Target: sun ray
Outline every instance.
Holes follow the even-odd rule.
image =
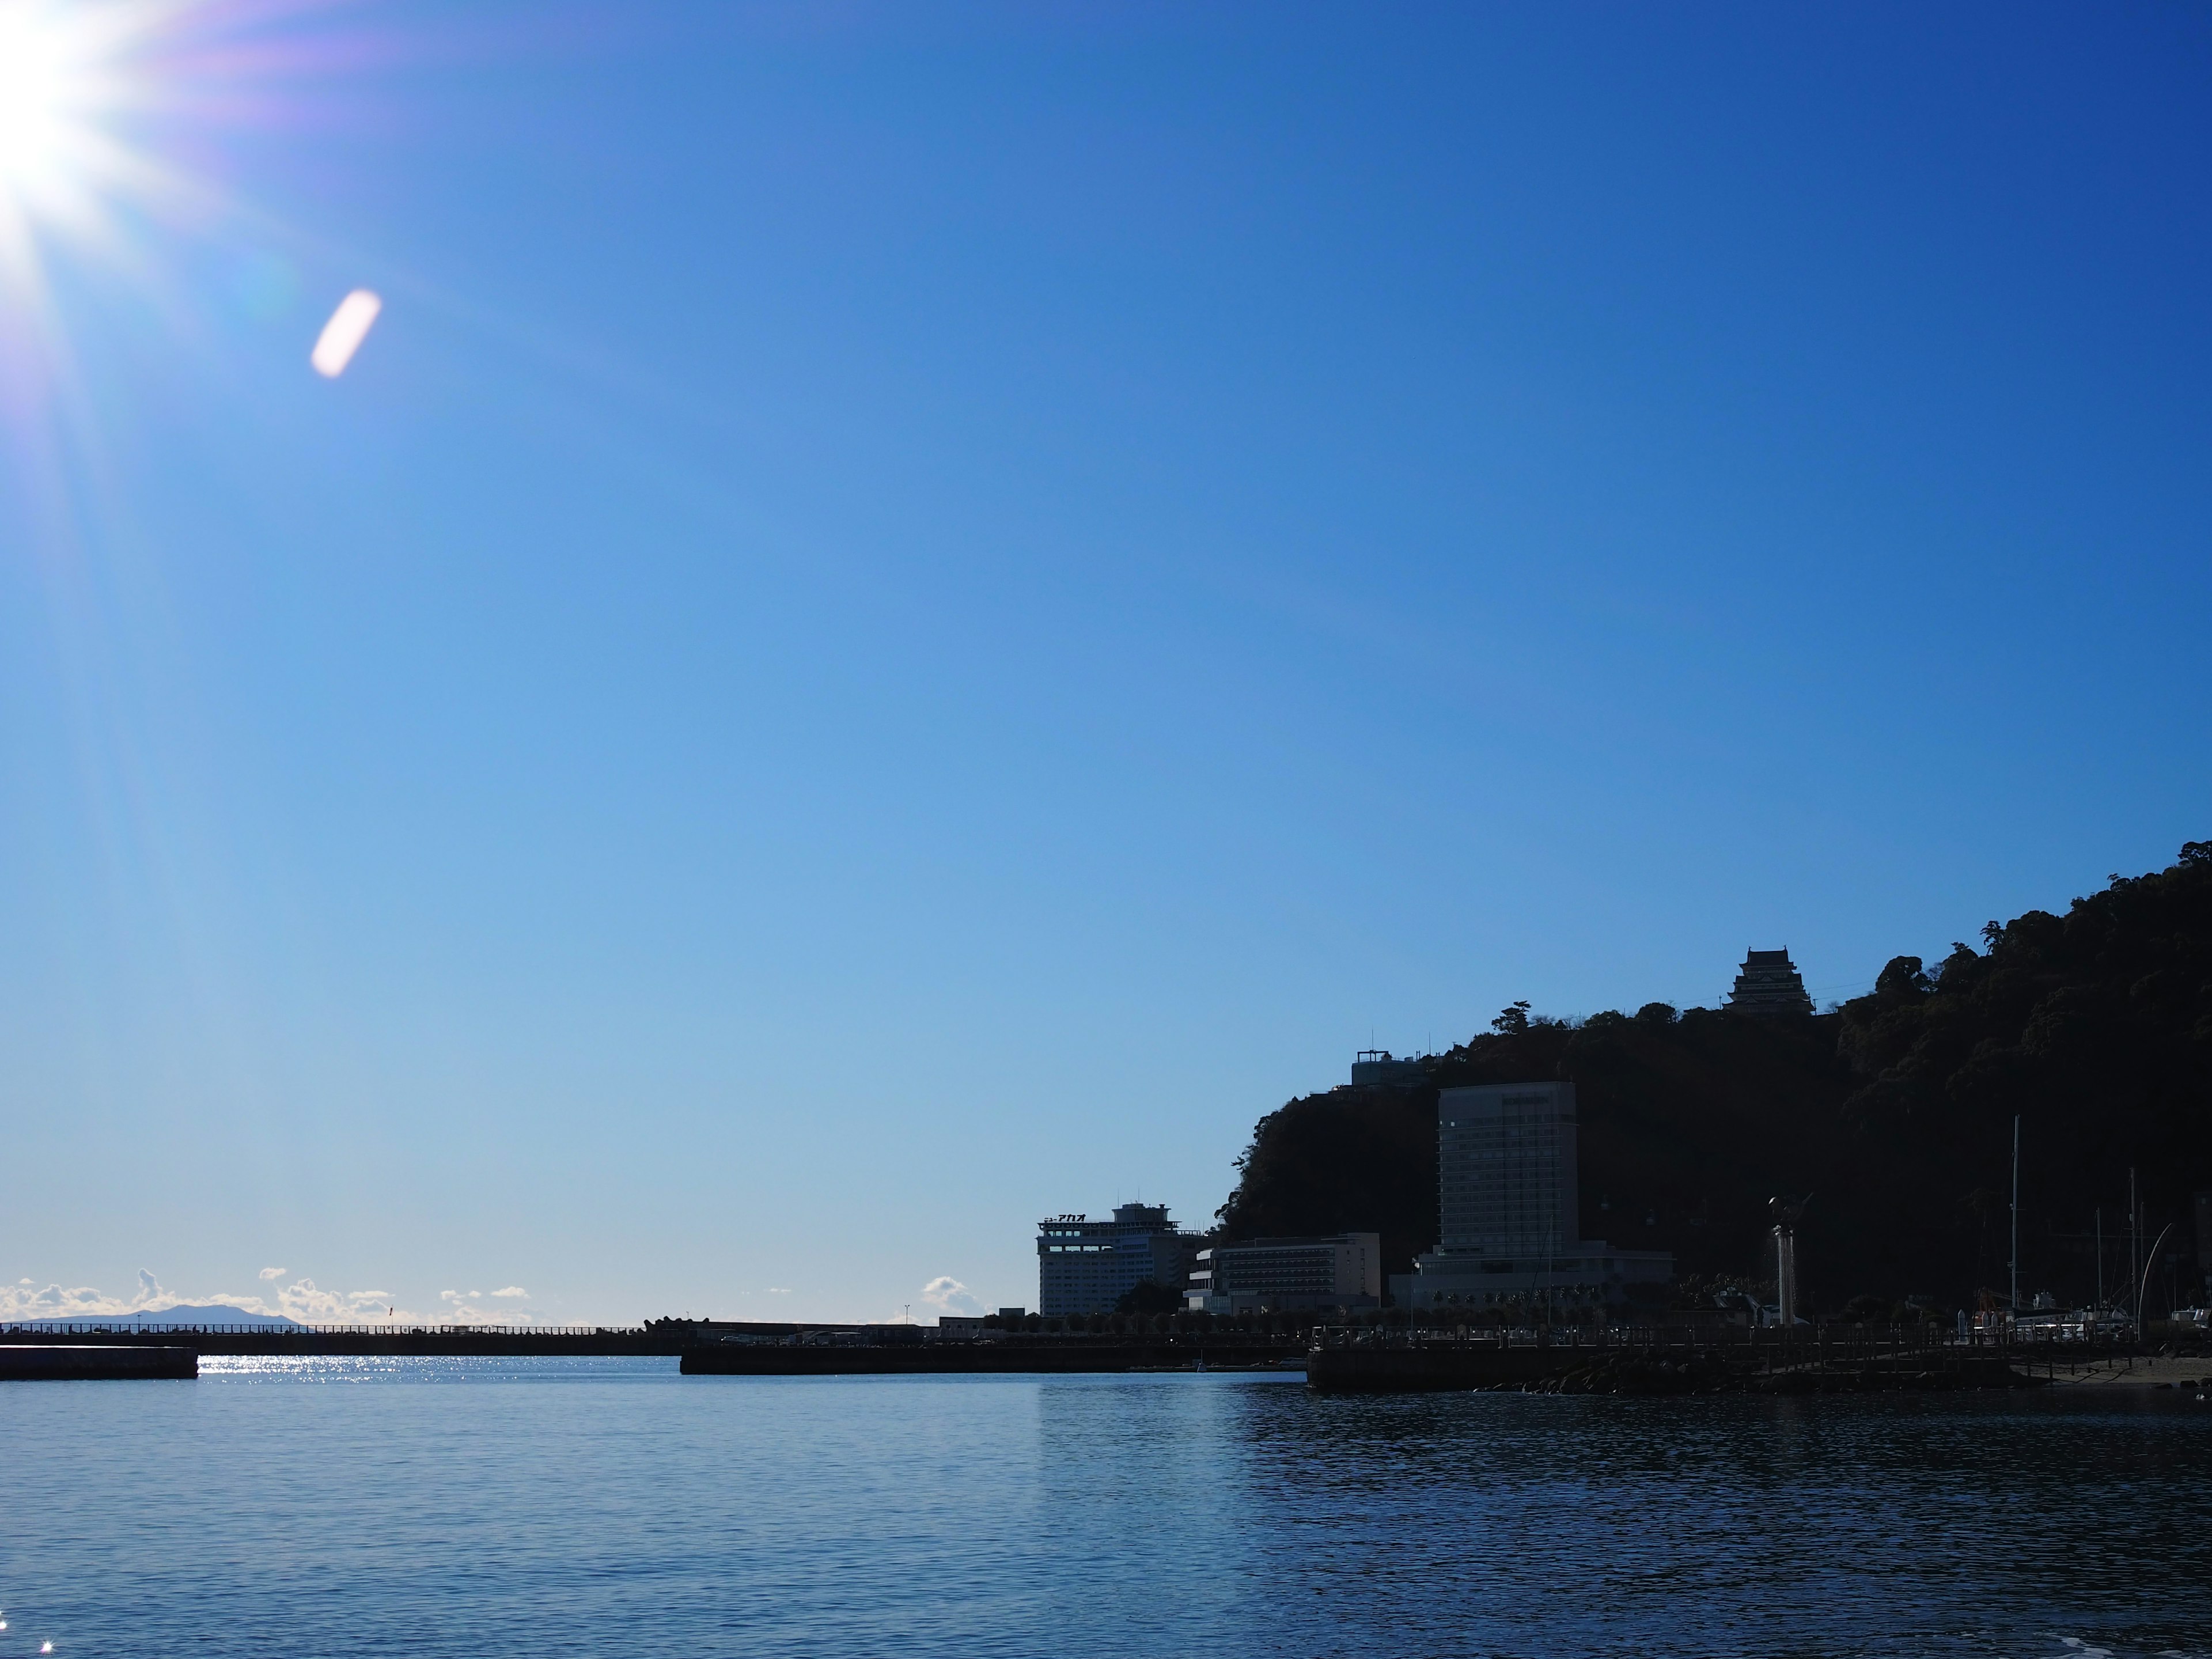
[[[53,483],[52,469],[99,441],[80,381],[94,314],[118,300],[155,314],[179,346],[191,349],[210,331],[204,291],[191,278],[198,248],[212,244],[269,248],[315,263],[352,263],[345,250],[324,250],[235,193],[220,163],[231,138],[265,131],[313,107],[296,93],[302,80],[320,86],[391,43],[383,37],[330,31],[320,15],[350,9],[345,0],[0,0],[0,435],[37,486]]]

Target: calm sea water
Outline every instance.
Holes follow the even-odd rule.
[[[198,1382],[6,1384],[0,1391],[0,1655],[121,1656],[1012,1655],[2193,1655],[2212,1652],[2212,1407],[2184,1397],[1665,1401],[1498,1395],[1327,1400],[1279,1378],[684,1379],[666,1361],[211,1361]]]

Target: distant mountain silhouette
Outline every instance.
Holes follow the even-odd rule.
[[[39,1320],[40,1323],[63,1322],[82,1325],[152,1327],[219,1325],[261,1325],[293,1328],[299,1323],[288,1316],[250,1312],[228,1304],[181,1305],[155,1310],[141,1310],[125,1315],[73,1315],[59,1320]]]
[[[2112,883],[2058,915],[2036,911],[1984,928],[1981,951],[1959,943],[1941,963],[1899,956],[1884,967],[1875,990],[1832,1013],[1767,1017],[1656,1005],[1564,1021],[1508,1008],[1486,1031],[1426,1061],[1411,1085],[1346,1086],[1292,1101],[1260,1121],[1218,1220],[1224,1238],[1379,1230],[1389,1270],[1400,1273],[1437,1237],[1437,1090],[1458,1085],[1567,1078],[1577,1085],[1581,1231],[1619,1246],[1673,1250],[1684,1279],[1771,1279],[1767,1200],[1812,1194],[1797,1233],[1801,1286],[1817,1306],[1921,1294],[1956,1307],[2007,1281],[2012,1116],[2021,1117],[2021,1291],[2050,1289],[2076,1305],[2096,1294],[2100,1216],[2106,1294],[2125,1279],[2128,1170],[2136,1170],[2148,1237],[2175,1224],[2153,1279],[2152,1307],[2200,1293],[2196,1194],[2212,1192],[2212,842],[2191,842],[2167,870]]]

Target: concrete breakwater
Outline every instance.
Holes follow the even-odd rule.
[[[1814,1334],[1791,1334],[1724,1343],[1651,1340],[1510,1342],[1484,1337],[1380,1340],[1324,1331],[1307,1355],[1308,1384],[1322,1392],[1409,1392],[1499,1389],[1572,1394],[1680,1395],[1737,1393],[1794,1394],[2004,1389],[2039,1385],[2025,1358],[2008,1350],[1901,1338],[1887,1342],[1856,1336],[1828,1341]]]
[[[1297,1370],[1305,1363],[1305,1352],[1298,1344],[1163,1339],[1156,1341],[1017,1340],[837,1345],[785,1342],[708,1342],[685,1348],[680,1367],[684,1375],[780,1376],[806,1376],[1112,1373],[1137,1371]]]
[[[281,1357],[678,1357],[688,1375],[852,1375],[874,1373],[1066,1372],[1164,1370],[1297,1368],[1304,1364],[1304,1345],[1299,1339],[1238,1336],[1200,1340],[1184,1334],[1144,1340],[1009,1336],[994,1340],[942,1341],[921,1327],[883,1328],[670,1321],[639,1328],[293,1327],[0,1328],[0,1355],[63,1343],[120,1354],[167,1347],[188,1355]],[[905,1340],[870,1340],[887,1328]]]
[[[105,1346],[50,1343],[0,1346],[0,1381],[57,1381],[189,1379],[198,1376],[198,1356],[191,1348],[169,1346]]]
[[[203,1356],[396,1356],[417,1357],[675,1356],[684,1351],[684,1333],[645,1328],[562,1328],[370,1326],[351,1327],[235,1326],[157,1328],[149,1329],[13,1327],[0,1330],[0,1357],[23,1348],[63,1343],[118,1351],[169,1347]]]

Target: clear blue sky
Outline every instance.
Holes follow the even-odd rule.
[[[1139,1195],[1208,1219],[1258,1115],[1341,1077],[1357,1048],[1443,1046],[1520,997],[1552,1013],[1718,1000],[1746,948],[1788,945],[1823,1000],[1864,989],[1883,963],[2150,867],[2212,830],[2207,537],[2212,496],[2212,13],[2184,7],[566,6],[313,8],[259,22],[213,5],[130,51],[135,103],[100,119],[173,181],[98,190],[98,215],[33,217],[40,277],[0,278],[0,1279],[106,1296],[327,1295],[548,1319],[892,1315],[948,1275],[984,1304],[1035,1302],[1034,1221]],[[386,309],[342,379],[307,368],[323,319],[356,285]]]

